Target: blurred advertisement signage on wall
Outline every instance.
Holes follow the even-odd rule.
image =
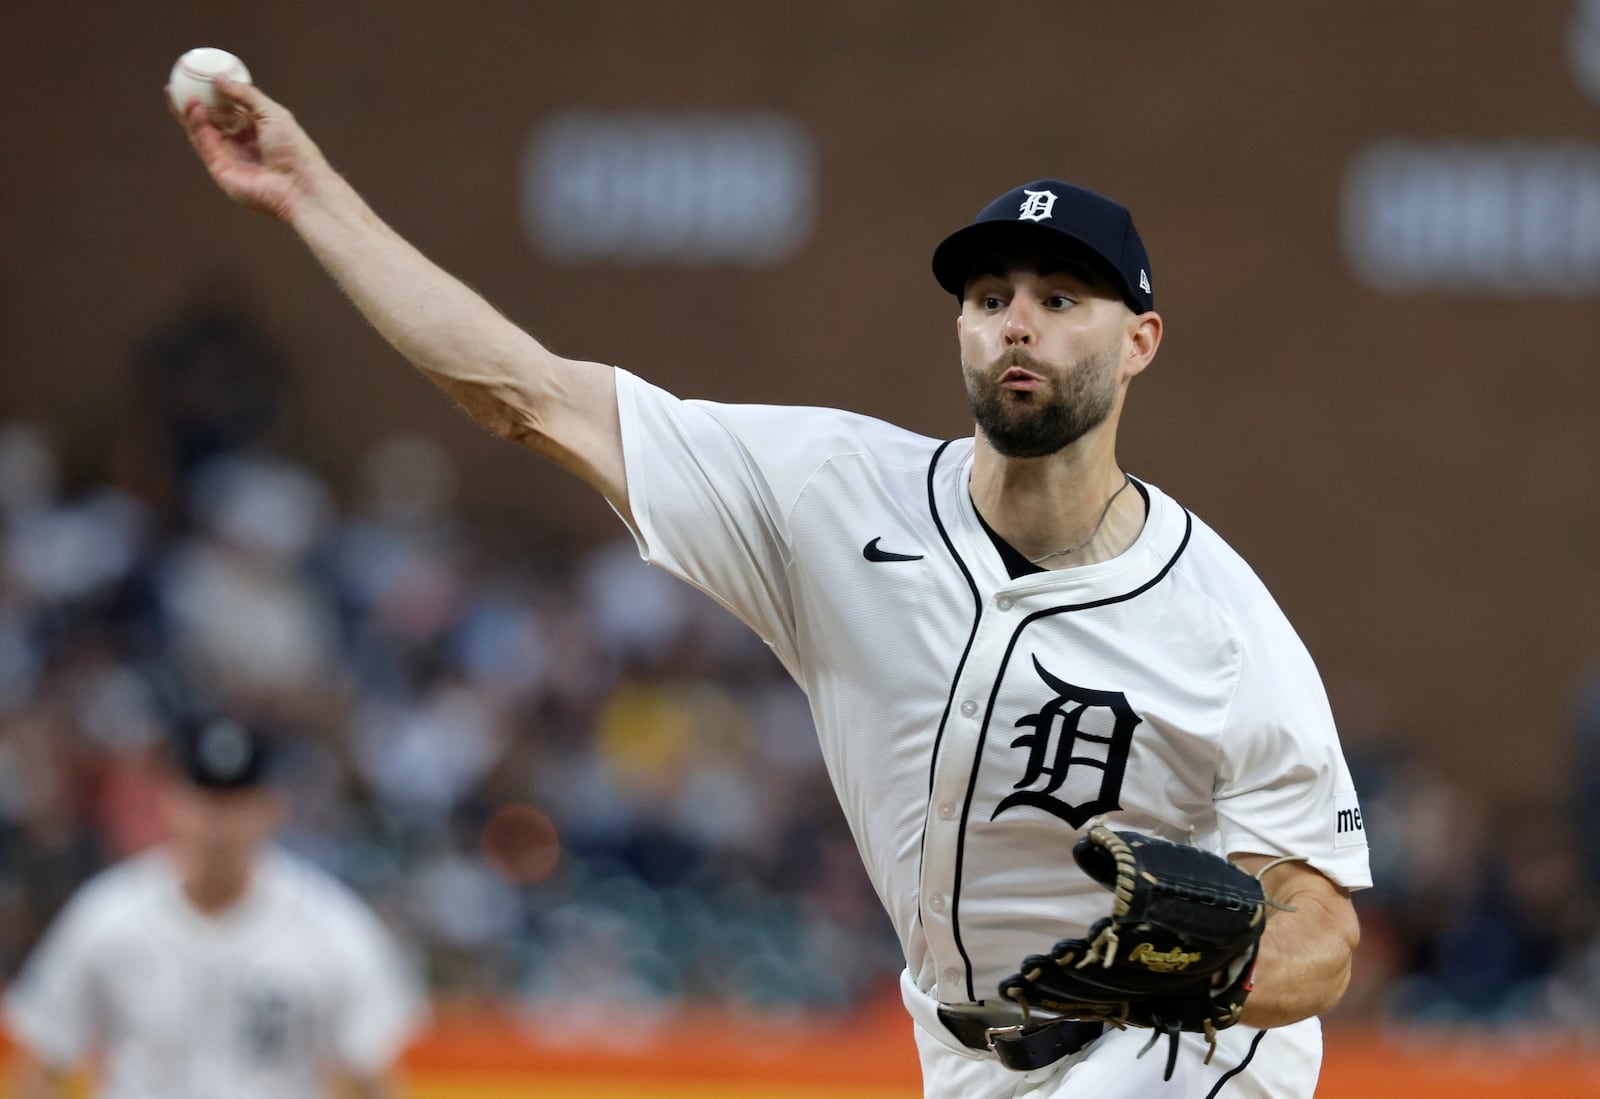
[[[1572,143],[1551,145],[1511,142],[1495,145],[1394,141],[1369,147],[1347,169],[1344,187],[1344,227],[1346,252],[1356,272],[1372,287],[1391,292],[1425,290],[1506,296],[1586,296],[1600,291],[1600,146]]]
[[[794,120],[772,113],[609,113],[574,111],[550,117],[530,138],[522,166],[522,222],[532,244],[555,262],[637,265],[762,267],[777,264],[794,254],[811,235],[816,209],[816,153],[810,133]]]
[[[1353,270],[1370,286],[1389,293],[1428,291],[1466,295],[1584,297],[1600,293],[1600,143],[1574,141],[1513,141],[1489,142],[1395,140],[1376,143],[1357,155],[1346,170],[1343,189],[1343,234],[1346,253]],[[1600,0],[1580,0],[1567,34],[1567,56],[1579,85],[1600,103]]]
[[[1569,59],[1578,84],[1596,104],[1600,106],[1600,0],[1581,0],[1569,26],[1567,38]]]

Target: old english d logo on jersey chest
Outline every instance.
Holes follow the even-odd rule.
[[[1022,751],[1023,776],[993,812],[991,820],[1014,807],[1027,806],[1043,810],[1079,829],[1092,818],[1120,808],[1120,794],[1134,729],[1141,723],[1122,692],[1082,688],[1048,672],[1035,655],[1032,665],[1046,687],[1055,693],[1037,711],[1019,718],[1014,724],[1031,729],[1011,742],[1011,748]],[[1084,773],[1100,772],[1096,795],[1073,804],[1056,795],[1071,774],[1075,788],[1082,788]]]

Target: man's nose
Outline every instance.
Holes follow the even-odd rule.
[[[1027,304],[1019,294],[1008,306],[1004,324],[1004,339],[1007,346],[1020,345],[1030,345],[1033,338],[1033,318]]]

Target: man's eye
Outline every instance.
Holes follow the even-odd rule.
[[[1073,304],[1073,300],[1068,296],[1064,294],[1051,294],[1047,300],[1049,307],[1055,309],[1065,308]]]
[[[997,296],[991,295],[987,295],[982,298],[983,308],[991,310],[1001,308],[1004,304]]]

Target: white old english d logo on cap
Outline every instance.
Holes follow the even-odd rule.
[[[1054,204],[1057,198],[1056,194],[1048,190],[1040,191],[1023,190],[1026,197],[1020,207],[1019,220],[1041,221],[1051,217]]]

